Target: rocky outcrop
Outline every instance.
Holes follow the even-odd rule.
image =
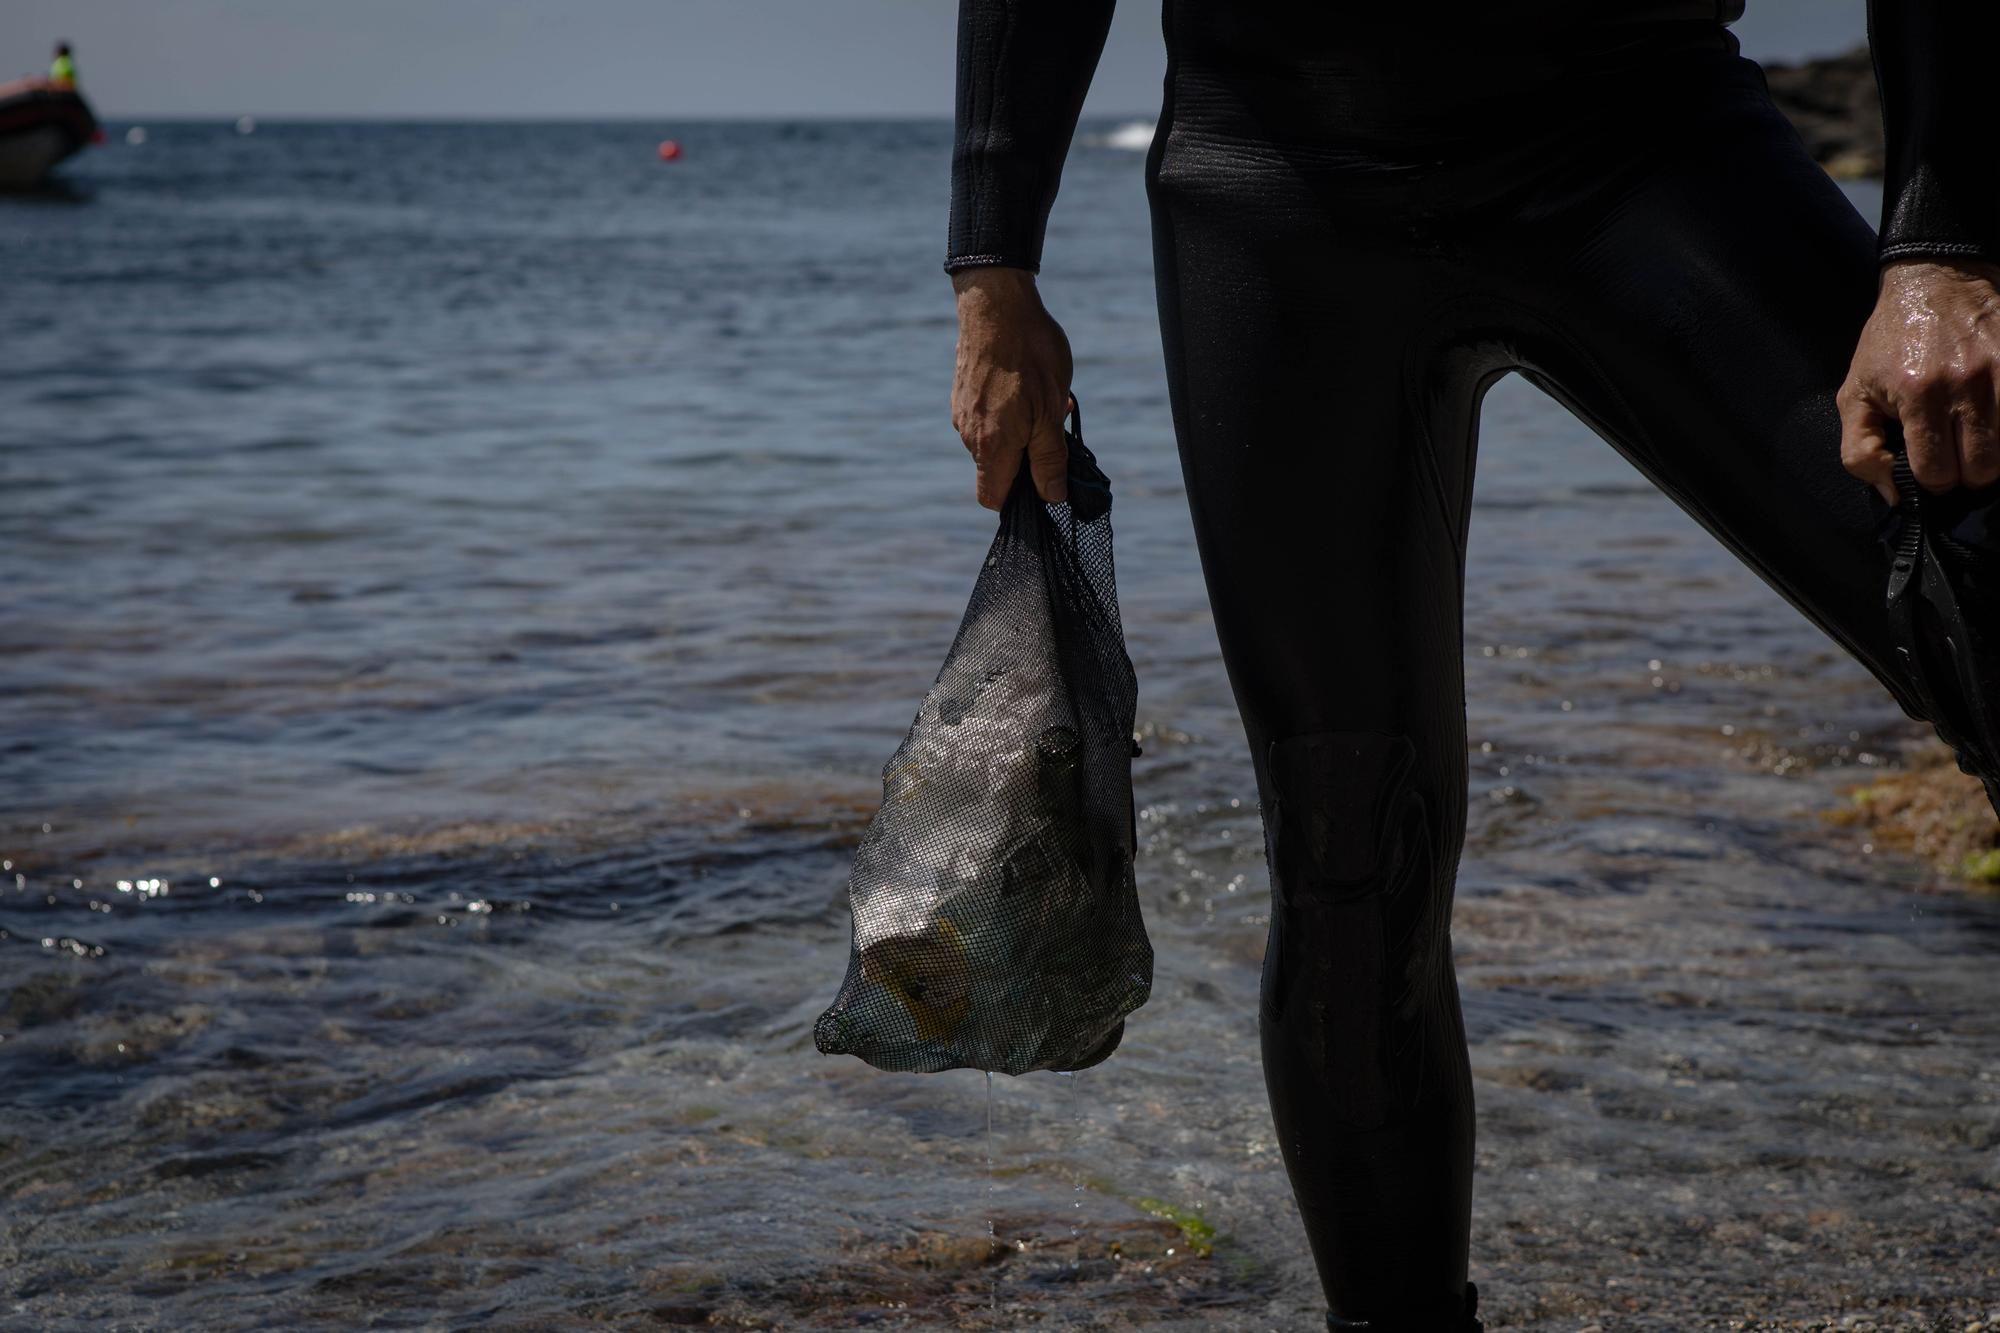
[[[1773,99],[1793,123],[1813,155],[1831,175],[1844,178],[1881,176],[1883,170],[1884,138],[1878,92],[1868,48],[1864,45],[1844,54],[1795,65],[1765,64],[1764,69]]]

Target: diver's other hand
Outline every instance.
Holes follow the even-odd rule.
[[[1891,261],[1882,271],[1877,304],[1865,326],[1847,378],[1836,397],[1842,420],[1841,461],[1850,473],[1873,486],[1892,506],[1897,500],[1885,432],[1889,422],[1900,422],[1913,476],[1927,491],[1944,492],[1961,485],[1977,490],[2000,478],[2000,266],[1978,260],[1924,260]]]
[[[1046,503],[1066,500],[1067,453],[1063,431],[1074,365],[1067,336],[1042,305],[1032,273],[1019,268],[983,267],[954,272],[959,331],[951,410],[952,423],[975,460],[978,503],[990,509],[1001,509],[1026,455],[1037,491]]]

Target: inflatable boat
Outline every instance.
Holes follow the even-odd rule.
[[[92,141],[99,124],[85,99],[73,89],[63,88],[45,79],[31,78],[0,84],[0,189],[26,189],[40,184],[55,165]]]

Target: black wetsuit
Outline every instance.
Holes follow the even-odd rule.
[[[1834,401],[1876,297],[1879,261],[1904,256],[2000,257],[2000,160],[1990,99],[2000,26],[1997,0],[1882,0],[1870,17],[1890,139],[1881,243],[1772,106],[1759,66],[1739,55],[1729,5],[1559,0],[1513,6],[1274,4],[1166,0],[1166,101],[1147,167],[1160,312],[1174,420],[1214,620],[1255,762],[1275,896],[1261,1012],[1265,1071],[1280,1142],[1333,1314],[1374,1330],[1475,1328],[1465,1304],[1474,1111],[1448,924],[1468,799],[1461,632],[1463,567],[1479,402],[1488,385],[1515,370],[1568,406],[1919,713],[1883,615],[1885,504],[1842,468]],[[962,0],[949,267],[1037,266],[1044,224],[1112,6],[1109,0]]]

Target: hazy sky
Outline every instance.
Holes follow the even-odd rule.
[[[950,115],[954,0],[5,0],[0,3],[0,75],[44,70],[55,37],[73,41],[83,84],[101,114],[114,119],[150,116],[591,116],[664,118],[708,116]],[[1864,0],[1748,0],[1746,17],[1734,26],[1747,55],[1782,60],[1843,50],[1864,36]],[[1086,114],[1111,115],[1157,109],[1163,64],[1158,0],[1123,0]]]

